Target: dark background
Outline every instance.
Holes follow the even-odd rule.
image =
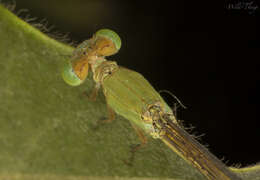
[[[252,1],[256,11],[237,3],[246,1],[224,1],[224,12],[209,2],[195,1],[190,0],[177,2],[171,1],[137,1],[115,0],[75,0],[71,1],[61,0],[16,0],[16,12],[20,9],[28,9],[29,13],[21,13],[20,16],[24,17],[29,14],[33,17],[38,17],[37,23],[46,18],[49,25],[55,25],[53,32],[57,30],[63,33],[69,32],[70,40],[80,42],[91,37],[94,32],[102,28],[111,28],[119,34],[122,40],[122,47],[118,54],[107,59],[115,60],[121,65],[139,72],[144,75],[156,90],[168,90],[177,96],[189,109],[184,110],[179,107],[178,119],[183,119],[186,126],[192,125],[196,127],[194,131],[197,135],[204,134],[200,142],[205,145],[209,145],[209,149],[219,158],[224,160],[229,165],[239,164],[243,166],[252,164],[260,161],[260,150],[259,145],[260,129],[257,123],[259,107],[259,53],[260,47],[257,32],[259,25],[259,9],[256,2]],[[162,94],[171,107],[176,101],[170,95]]]

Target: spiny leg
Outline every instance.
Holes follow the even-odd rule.
[[[124,160],[124,161],[127,165],[131,166],[133,165],[134,157],[135,159],[135,154],[139,149],[144,147],[147,143],[147,139],[142,130],[138,127],[132,123],[131,124],[132,126],[136,132],[141,142],[140,144],[137,144],[131,147],[131,155],[129,159],[128,160]]]
[[[132,126],[136,132],[141,142],[141,144],[138,144],[130,151],[135,152],[139,149],[143,147],[147,144],[147,139],[143,132],[140,128],[135,125],[131,123],[132,125]]]
[[[115,118],[115,113],[113,109],[107,104],[107,108],[108,118],[104,119],[99,121],[99,123],[108,123],[112,122]]]
[[[96,98],[98,94],[98,92],[100,88],[100,84],[98,83],[97,82],[93,90],[92,91],[92,92],[89,98],[90,101],[96,101]]]
[[[102,121],[105,122],[112,122],[115,118],[115,113],[113,109],[107,104],[108,118]]]
[[[159,93],[161,94],[162,93],[166,93],[173,97],[177,102],[178,103],[174,103],[174,106],[172,108],[173,113],[176,119],[178,119],[177,116],[177,110],[179,107],[180,105],[183,109],[187,109],[188,108],[184,105],[182,103],[177,97],[177,96],[174,95],[174,94],[167,90],[160,90]]]
[[[177,120],[177,110],[178,106],[177,103],[174,103],[174,106],[172,108],[173,114]]]
[[[97,123],[97,125],[93,128],[96,129],[100,126],[100,123],[105,123],[112,122],[115,118],[115,113],[113,109],[107,104],[106,103],[107,107],[107,110],[108,118],[99,120]],[[98,94],[99,88],[100,90],[101,85],[100,83],[96,83],[96,84],[93,90],[92,91],[91,95],[89,96],[89,100],[91,101],[95,101]]]
[[[107,106],[108,118],[104,119],[101,119],[97,121],[97,123],[94,128],[96,130],[104,123],[108,123],[112,122],[115,118],[115,113],[111,107],[107,104]]]

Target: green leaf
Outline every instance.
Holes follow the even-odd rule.
[[[94,85],[91,74],[84,84],[76,88],[69,86],[62,80],[59,68],[71,55],[73,48],[50,38],[25,22],[0,5],[0,179],[28,180],[32,179],[45,180],[58,179],[71,180],[79,180],[88,178],[93,180],[110,179],[126,180],[132,177],[137,180],[159,179],[192,180],[206,179],[199,172],[174,153],[158,140],[149,139],[148,145],[136,153],[133,166],[126,165],[123,160],[128,160],[131,155],[130,150],[131,145],[139,143],[138,138],[127,120],[117,115],[115,122],[108,124],[97,123],[107,117],[106,102],[101,91],[96,102],[89,101],[86,94],[90,94]],[[249,170],[232,169],[246,179],[260,179],[260,168],[256,166]]]

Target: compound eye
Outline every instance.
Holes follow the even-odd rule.
[[[70,85],[73,86],[77,86],[83,83],[84,80],[81,80],[77,75],[74,70],[70,61],[66,61],[63,66],[62,71],[62,76],[65,82]]]
[[[121,40],[118,34],[115,32],[109,29],[101,29],[95,33],[96,41],[97,50],[97,54],[101,56],[109,56],[114,54],[118,52],[121,47]]]

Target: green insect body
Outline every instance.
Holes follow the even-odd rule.
[[[93,77],[97,84],[102,87],[108,105],[118,114],[129,120],[132,124],[153,137],[161,139],[164,143],[185,160],[196,168],[210,180],[214,179],[219,180],[241,180],[237,176],[228,170],[223,163],[216,158],[205,148],[201,145],[184,130],[178,123],[170,107],[166,104],[162,98],[142,75],[134,71],[118,66],[117,66],[116,62],[110,61],[102,61],[93,71]]]
[[[93,97],[97,96],[97,90],[101,87],[105,96],[108,106],[118,114],[128,119],[136,130],[143,143],[146,143],[145,137],[140,132],[140,130],[145,132],[155,138],[161,139],[166,145],[201,172],[202,174],[210,180],[241,180],[235,174],[228,170],[224,164],[220,161],[205,148],[201,145],[179,125],[170,107],[166,104],[162,98],[142,75],[134,71],[118,66],[116,62],[106,60],[105,56],[111,55],[117,52],[121,46],[121,41],[118,35],[112,31],[105,29],[97,32],[92,39],[83,42],[75,51],[71,61],[65,64],[62,75],[65,82],[73,86],[81,84],[86,77],[89,65],[93,73],[93,78],[96,83]]]
[[[75,86],[79,85],[83,82],[87,75],[88,65],[90,66],[93,73],[93,78],[96,83],[94,97],[95,97],[99,88],[102,87],[107,103],[112,110],[129,120],[132,124],[141,129],[155,138],[159,138],[159,134],[154,129],[151,118],[145,118],[146,116],[147,108],[152,104],[158,102],[165,112],[165,113],[172,114],[172,110],[164,101],[156,91],[142,75],[136,72],[119,66],[113,61],[108,61],[103,57],[115,54],[120,49],[121,45],[120,37],[113,31],[107,29],[103,29],[96,32],[92,38],[83,42],[76,48],[70,61],[65,63],[62,74],[64,81],[70,85]]]
[[[166,104],[162,98],[156,91],[142,75],[134,71],[116,65],[116,62],[110,61],[106,61],[101,63],[97,68],[93,70],[93,77],[96,82],[101,85],[108,105],[118,114],[128,119],[132,123],[147,133],[151,135],[155,138],[158,138],[158,136],[154,131],[151,121],[144,119],[143,115],[146,111],[147,107],[155,102],[160,103],[165,113],[172,114],[171,108]]]

